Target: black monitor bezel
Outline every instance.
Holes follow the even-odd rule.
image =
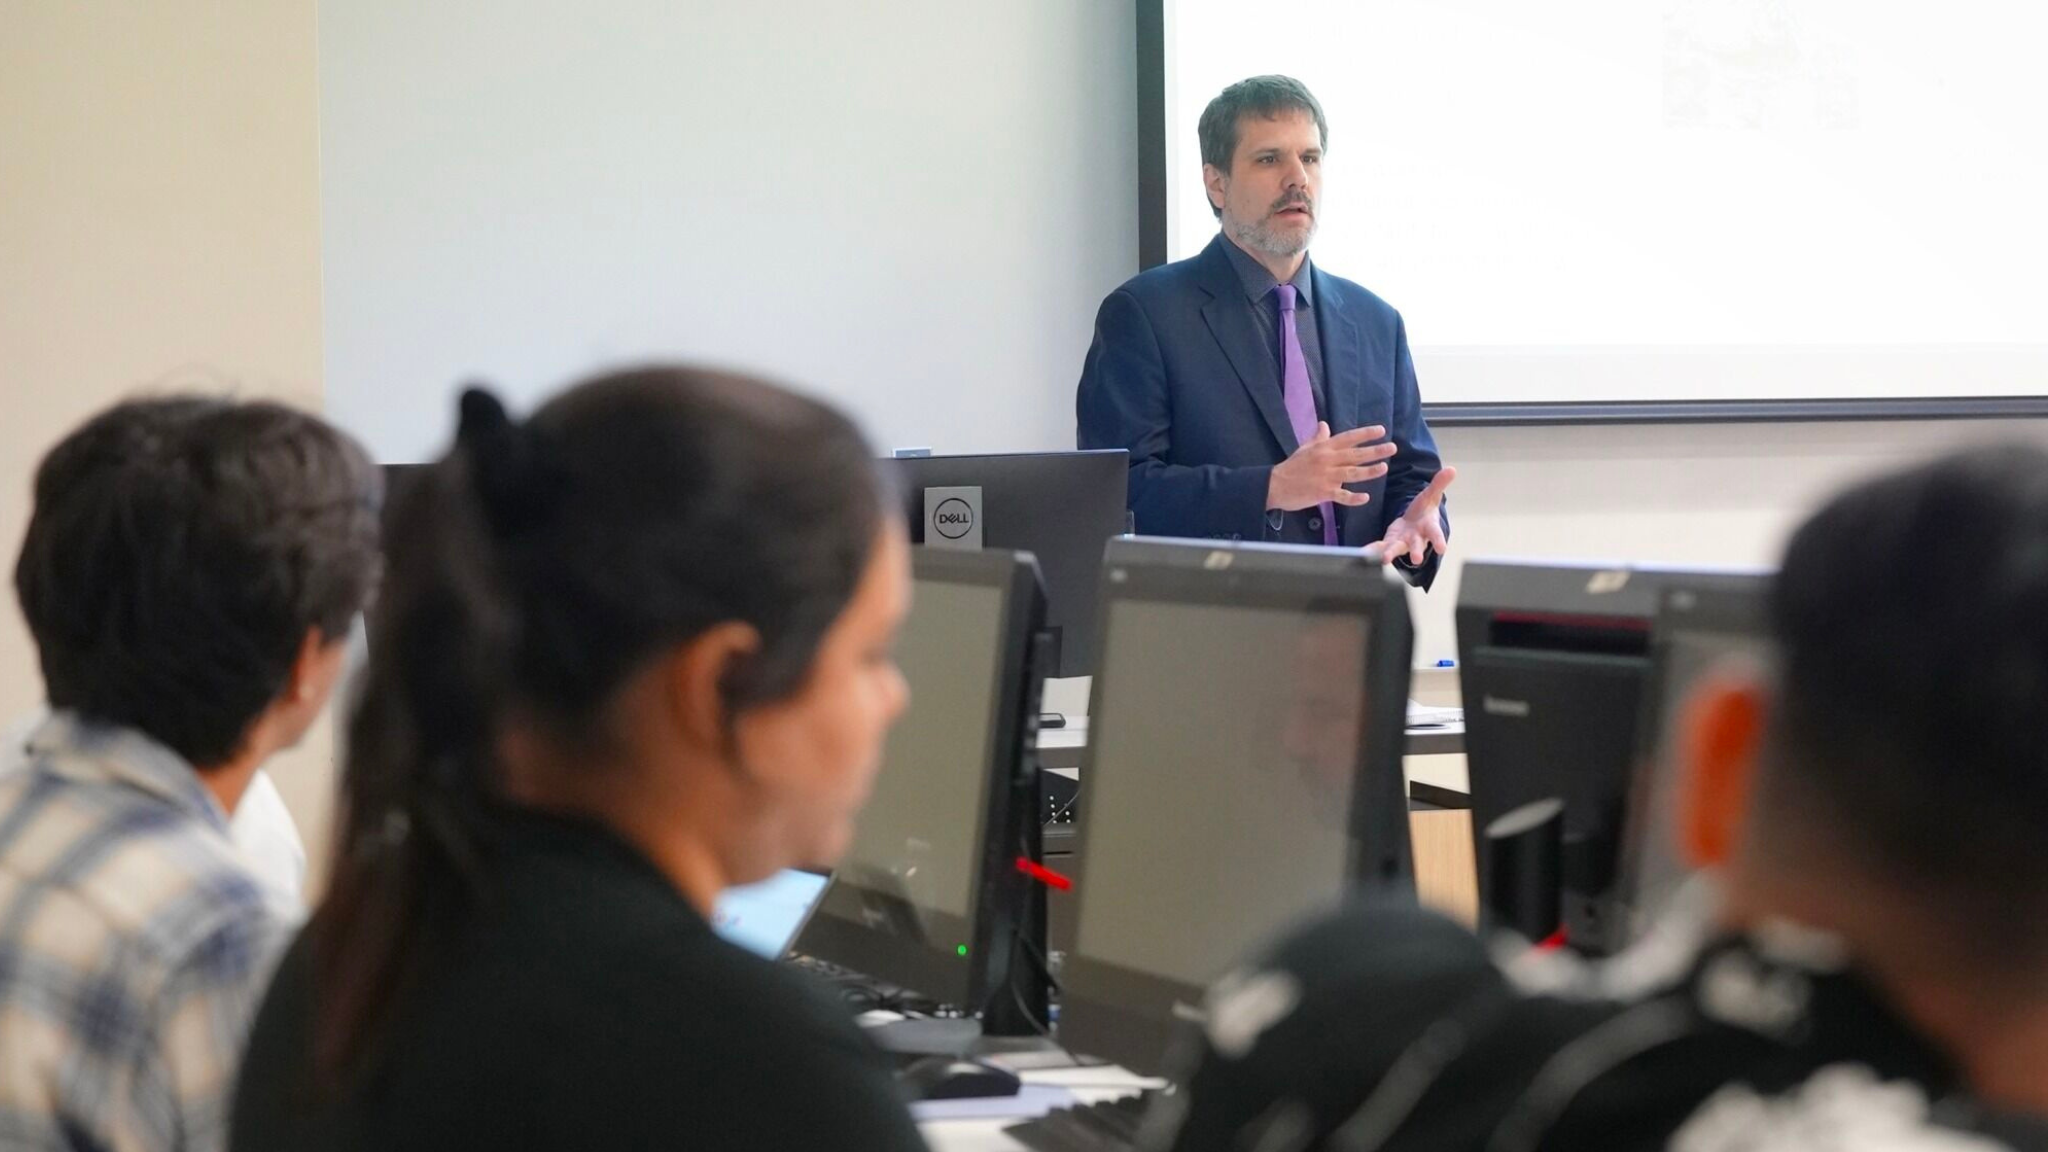
[[[1287,545],[1129,538],[1113,541],[1106,553],[1096,635],[1106,642],[1111,614],[1123,600],[1163,601],[1230,607],[1267,607],[1357,612],[1367,623],[1366,701],[1350,817],[1351,856],[1347,885],[1388,884],[1412,888],[1413,871],[1402,760],[1413,636],[1403,581],[1359,552]],[[1165,1069],[1175,1033],[1202,1002],[1205,987],[1135,972],[1089,958],[1084,935],[1067,955],[1062,973],[1061,1041],[1069,1047],[1150,1075]],[[1090,739],[1083,757],[1079,859],[1090,859],[1089,846],[1106,826],[1099,811],[1088,807],[1087,783],[1096,771],[1103,733],[1117,722],[1107,680],[1098,673],[1091,696]],[[1081,924],[1090,888],[1085,877],[1076,889],[1075,922]],[[1132,1008],[1145,1000],[1174,1005],[1165,1016]]]
[[[998,991],[1008,988],[1018,935],[1028,913],[1028,880],[1014,867],[1036,806],[1021,800],[1018,783],[1034,766],[1029,745],[1035,731],[1041,677],[1034,665],[1034,637],[1043,626],[1044,604],[1036,563],[1029,552],[914,549],[914,579],[995,588],[1002,592],[994,673],[996,694],[983,756],[983,818],[977,834],[970,915],[959,931],[924,940],[835,914],[835,888],[851,892],[864,908],[892,907],[912,913],[906,926],[917,932],[927,922],[948,923],[958,918],[933,908],[904,908],[900,896],[863,887],[844,867],[837,871],[792,950],[967,1011],[981,1011]],[[969,942],[969,955],[959,956],[955,939]]]
[[[1620,887],[1623,841],[1635,792],[1643,735],[1640,727],[1654,672],[1653,629],[1664,596],[1673,589],[1707,590],[1738,585],[1761,575],[1755,568],[1628,564],[1540,559],[1476,558],[1465,563],[1456,611],[1459,684],[1465,706],[1468,791],[1472,804],[1475,859],[1482,905],[1490,898],[1489,855],[1483,838],[1486,825],[1516,807],[1516,800],[1495,800],[1485,751],[1496,744],[1488,729],[1497,722],[1484,700],[1474,702],[1473,680],[1484,669],[1512,662],[1569,664],[1590,670],[1627,671],[1637,676],[1637,698],[1629,704],[1630,721],[1639,725],[1615,769],[1613,827],[1599,826],[1613,854],[1567,869],[1566,920],[1575,947],[1598,953],[1614,951],[1626,935],[1615,898]],[[1598,633],[1627,638],[1627,652],[1534,646],[1525,652],[1496,636],[1496,625],[1506,621],[1554,625],[1588,638]],[[1573,887],[1588,869],[1604,872],[1596,892]],[[1568,814],[1568,836],[1581,833],[1585,813]]]
[[[1765,572],[1748,573],[1699,573],[1697,581],[1674,585],[1663,590],[1651,628],[1650,660],[1637,727],[1637,753],[1628,787],[1614,893],[1618,911],[1627,919],[1629,937],[1639,936],[1649,910],[1641,909],[1640,874],[1657,814],[1648,809],[1656,776],[1673,769],[1663,761],[1667,747],[1665,731],[1672,719],[1664,711],[1673,673],[1672,660],[1681,638],[1702,633],[1769,644],[1767,601],[1772,577]]]

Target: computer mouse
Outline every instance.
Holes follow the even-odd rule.
[[[935,1055],[919,1059],[898,1072],[898,1080],[909,1098],[928,1100],[1012,1096],[1018,1093],[1021,1081],[1015,1073],[988,1063],[962,1057]]]

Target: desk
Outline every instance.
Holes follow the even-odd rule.
[[[1409,821],[1416,889],[1419,902],[1469,926],[1478,925],[1479,895],[1470,808],[1411,811]]]
[[[1158,1086],[1160,1081],[1146,1079],[1117,1067],[1094,1067],[1036,1070],[1022,1073],[1024,1083],[1072,1087],[1079,1103],[1093,1103],[1133,1094],[1145,1088]],[[933,1152],[1016,1152],[1024,1147],[1003,1134],[1003,1129],[1021,1121],[1015,1119],[926,1121],[918,1126]]]
[[[1037,747],[1040,766],[1055,770],[1079,770],[1087,742],[1087,717],[1071,718],[1065,727],[1041,729],[1038,734]],[[1462,722],[1407,729],[1405,756],[1462,755],[1464,748],[1464,726]]]

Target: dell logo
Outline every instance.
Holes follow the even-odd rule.
[[[1532,711],[1528,701],[1502,699],[1490,696],[1484,696],[1481,708],[1485,714],[1510,718],[1527,718]]]
[[[950,498],[941,503],[933,513],[931,524],[933,529],[948,540],[959,540],[973,530],[974,523],[973,510],[967,502],[958,498]]]
[[[977,486],[928,486],[923,490],[924,542],[927,546],[964,550],[979,550],[983,544],[983,490]]]

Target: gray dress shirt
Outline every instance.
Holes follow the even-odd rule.
[[[1277,380],[1284,380],[1284,363],[1278,299],[1274,291],[1279,283],[1266,268],[1226,235],[1224,247],[1244,287],[1247,305],[1254,321],[1273,357]],[[1306,256],[1290,282],[1297,290],[1297,329],[1319,418],[1328,420],[1323,361],[1314,305],[1312,262]]]

